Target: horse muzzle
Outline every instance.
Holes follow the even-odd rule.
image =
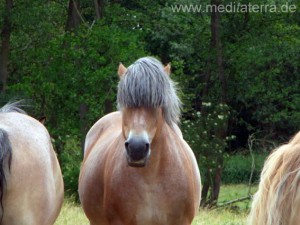
[[[126,154],[128,165],[132,167],[142,167],[146,166],[147,163],[150,156],[150,143],[142,137],[134,137],[130,138],[125,142]]]

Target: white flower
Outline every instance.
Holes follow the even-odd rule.
[[[211,102],[202,102],[202,106],[203,105],[208,107],[211,106]]]
[[[225,119],[224,118],[224,116],[222,115],[218,115],[218,118],[221,120]]]

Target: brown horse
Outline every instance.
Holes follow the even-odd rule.
[[[300,225],[300,132],[298,132],[294,138],[290,140],[290,142],[281,146],[270,155],[266,161],[261,175],[261,179],[258,190],[254,197],[251,211],[249,217],[249,224],[254,225]]]
[[[177,97],[174,84],[167,74],[169,67],[163,68],[161,63],[152,57],[146,57],[138,60],[127,69],[121,64],[118,72],[121,79],[118,88],[118,103],[120,111],[109,114],[100,119],[88,132],[85,145],[85,154],[79,178],[79,190],[80,200],[91,225],[190,225],[197,212],[200,200],[200,175],[194,154],[188,145],[183,139],[177,124],[180,111],[180,101]]]
[[[45,127],[38,121],[28,116],[14,103],[5,105],[0,111],[0,196],[1,208],[0,225],[53,225],[60,211],[63,200],[63,183],[61,171],[54,151],[52,146],[50,137]]]

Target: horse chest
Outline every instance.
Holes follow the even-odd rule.
[[[175,188],[165,184],[161,179],[152,183],[141,182],[133,184],[127,183],[123,183],[123,190],[118,192],[114,191],[111,193],[110,198],[112,205],[106,208],[114,210],[109,214],[122,218],[126,217],[128,220],[130,225],[164,225],[171,224],[173,225],[180,224],[180,218],[184,208],[186,207],[187,195],[186,191],[180,187],[180,191]],[[115,188],[111,187],[111,191]],[[119,185],[113,187],[120,187]]]
[[[166,210],[168,210],[164,203],[163,204],[161,197],[163,197],[152,192],[148,192],[143,194],[143,197],[138,205],[136,209],[136,220],[137,224],[143,224],[147,225],[154,224],[167,224],[167,219]]]

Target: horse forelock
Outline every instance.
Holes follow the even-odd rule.
[[[166,121],[169,125],[180,122],[179,121],[181,110],[181,102],[176,93],[176,85],[165,72],[161,63],[153,57],[145,57],[138,60],[130,66],[128,68],[126,72],[121,79],[118,86],[118,107],[121,109],[125,107],[143,107],[156,108],[161,107]]]
[[[255,195],[252,206],[252,209],[249,218],[249,223],[253,225],[263,224],[268,225],[282,225],[280,224],[297,225],[300,218],[299,214],[300,206],[300,131],[289,143],[281,146],[272,153],[267,159],[262,172],[258,191]]]

